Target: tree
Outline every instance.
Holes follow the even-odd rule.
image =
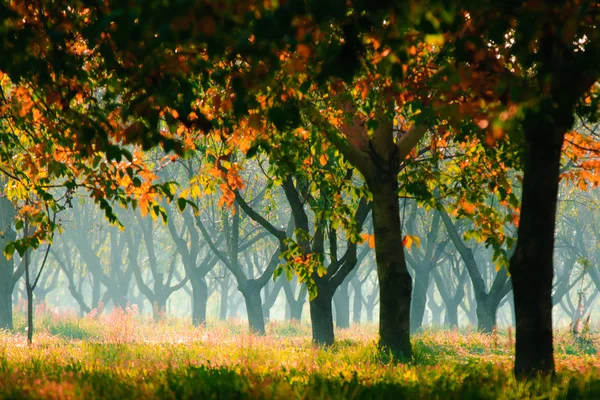
[[[588,115],[598,115],[597,101],[586,95],[600,77],[600,70],[596,61],[600,52],[600,35],[596,27],[600,19],[595,2],[522,3],[517,6],[498,1],[470,11],[470,26],[460,41],[463,46],[461,58],[473,61],[489,59],[484,54],[489,43],[504,43],[507,37],[511,44],[502,50],[502,60],[516,60],[512,68],[501,68],[502,83],[495,92],[509,97],[510,103],[518,106],[521,118],[509,118],[497,117],[498,124],[510,131],[523,133],[523,189],[517,247],[510,263],[510,269],[515,299],[516,321],[516,348],[515,373],[520,376],[530,376],[539,372],[546,374],[554,374],[552,323],[552,292],[554,239],[557,199],[560,175],[561,152],[566,133],[573,128],[575,112],[579,110]],[[480,67],[484,68],[485,61],[479,61]],[[560,26],[572,29],[556,29]],[[590,107],[585,105],[588,98]]]

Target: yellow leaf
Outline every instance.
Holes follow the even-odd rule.
[[[373,249],[375,246],[375,236],[373,235],[369,235],[369,240],[368,242],[369,248]]]

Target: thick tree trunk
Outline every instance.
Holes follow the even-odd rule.
[[[353,324],[360,324],[361,320],[362,306],[363,297],[362,292],[362,286],[360,282],[356,283],[353,283],[354,294],[353,297]]]
[[[516,318],[516,346],[515,375],[520,376],[531,376],[536,373],[554,374],[552,318],[552,304],[553,254],[561,150],[564,134],[556,130],[542,132],[540,127],[535,127],[534,120],[526,124],[526,144],[521,213],[516,250],[510,264],[514,294]],[[547,128],[549,124],[540,124]]]
[[[427,292],[429,285],[429,279],[430,275],[429,272],[423,272],[419,273],[415,271],[415,284],[412,295],[410,322],[410,330],[412,334],[421,328],[426,307],[427,297]]]
[[[204,325],[206,321],[206,317],[208,296],[208,287],[206,281],[203,277],[195,277],[190,280],[192,288],[192,322],[194,326],[199,326]]]
[[[157,295],[156,297],[158,297],[152,302],[153,310],[153,318],[156,322],[160,321],[164,319],[166,315],[166,305],[167,299],[162,296]]]
[[[402,242],[398,196],[397,192],[398,188],[396,174],[369,185],[373,195],[373,205],[372,209],[376,251],[377,269],[379,281],[380,297],[379,345],[384,349],[391,351],[393,355],[401,359],[408,359],[413,355],[410,340],[410,317],[412,286],[412,279],[407,269]]]
[[[261,289],[249,284],[245,287],[240,289],[245,301],[250,331],[255,334],[261,335],[265,335],[265,325],[262,307],[262,303],[260,293]]]
[[[350,324],[350,303],[349,286],[349,282],[343,282],[338,288],[335,293],[333,297],[335,308],[336,326],[339,328],[349,328]]]
[[[481,301],[477,303],[477,309],[476,309],[478,325],[478,331],[485,333],[491,333],[497,325],[497,315],[498,303],[489,298],[487,301]]]
[[[459,303],[452,303],[450,304],[446,303],[446,310],[444,322],[444,325],[453,328],[458,327],[458,311]]]
[[[334,331],[332,303],[332,294],[326,287],[319,287],[317,296],[309,302],[312,328],[312,336],[314,344],[329,346],[334,343]]]
[[[300,322],[302,318],[302,314],[305,302],[306,301],[294,301],[292,302],[288,302],[289,312],[289,320],[292,321],[296,321]]]

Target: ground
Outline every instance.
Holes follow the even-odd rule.
[[[23,317],[16,317],[14,333],[0,332],[0,398],[64,399],[195,398],[248,398],[303,399],[332,398],[344,399],[457,398],[513,399],[534,398],[600,398],[600,359],[594,350],[600,346],[600,335],[588,331],[576,338],[568,331],[557,332],[556,345],[557,376],[553,379],[543,378],[522,382],[514,379],[511,373],[513,358],[513,332],[502,330],[491,335],[484,335],[466,330],[427,330],[413,337],[414,361],[401,364],[376,350],[376,325],[362,325],[336,332],[336,344],[330,349],[316,348],[310,342],[310,326],[278,322],[269,322],[267,335],[263,337],[249,335],[243,321],[208,322],[206,327],[193,328],[185,319],[169,319],[156,323],[127,312],[115,311],[99,317],[54,316],[49,313],[37,317],[37,330],[32,347],[26,344]]]

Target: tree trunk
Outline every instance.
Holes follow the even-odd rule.
[[[563,134],[556,129],[542,132],[536,121],[525,121],[526,142],[524,172],[521,212],[516,251],[510,262],[510,271],[512,276],[516,317],[516,344],[515,375],[520,376],[531,376],[538,372],[545,374],[554,374],[552,319],[552,299],[553,257],[556,211],[559,182],[559,169]],[[540,124],[548,129],[548,122]]]
[[[305,301],[295,301],[291,302],[288,302],[289,312],[289,320],[291,321],[295,321],[293,320],[300,322],[302,318],[302,314],[304,306]]]
[[[444,321],[444,325],[453,328],[458,327],[458,312],[459,302],[450,304],[446,303],[446,312]]]
[[[485,301],[481,300],[477,303],[477,307],[476,311],[477,315],[478,329],[480,332],[487,333],[492,333],[497,324],[497,313],[498,303],[493,301],[493,299],[488,299]]]
[[[245,301],[250,331],[255,334],[261,335],[265,335],[265,325],[262,307],[262,303],[260,293],[261,289],[250,284],[247,284],[246,287],[240,289]]]
[[[0,290],[0,329],[12,329],[13,325],[12,310],[13,303],[12,298],[14,286],[13,282],[14,264],[14,260],[12,257],[9,261],[4,255],[4,249],[7,243],[16,239],[16,235],[11,226],[14,220],[15,209],[12,202],[5,197],[0,197]],[[2,182],[0,190],[4,190],[4,182]]]
[[[384,349],[391,351],[394,356],[400,359],[408,359],[413,355],[410,340],[410,317],[412,286],[412,279],[407,269],[402,242],[398,196],[398,185],[396,177],[393,173],[390,177],[369,185],[373,195],[373,207],[372,212],[376,251],[377,269],[379,281],[380,297],[379,345]]]
[[[429,310],[431,311],[432,319],[432,326],[437,327],[441,326],[441,316],[444,309],[443,304],[442,302],[442,305],[438,305],[434,300],[430,298],[428,301]]]
[[[319,287],[317,296],[313,300],[309,301],[312,329],[312,334],[313,342],[318,345],[331,346],[334,342],[334,331],[332,303],[332,295],[328,288],[323,287]]]
[[[366,306],[367,322],[371,323],[374,319],[374,313],[375,305],[369,303],[369,306]]]
[[[363,299],[362,290],[362,286],[360,282],[354,283],[353,284],[354,293],[353,298],[353,324],[360,324],[361,320],[362,304]]]
[[[412,334],[421,328],[425,311],[427,299],[427,292],[429,285],[429,272],[424,272],[418,273],[415,269],[415,284],[412,296],[410,320],[410,330]]]
[[[229,278],[226,273],[223,279],[222,278],[221,287],[220,299],[219,318],[221,320],[226,320],[228,311],[229,299]]]
[[[155,322],[156,322],[160,321],[165,319],[166,314],[166,306],[167,298],[164,296],[156,295],[156,299],[152,302],[153,310],[153,318]]]
[[[13,326],[12,323],[12,307],[13,277],[13,259],[8,260],[4,257],[3,250],[5,244],[0,247],[0,270],[0,330],[4,329],[11,330]],[[7,240],[4,237],[3,240]]]
[[[192,288],[192,322],[194,326],[199,326],[204,325],[206,321],[206,317],[208,296],[208,287],[206,281],[203,277],[194,277],[196,278],[190,279]]]
[[[350,305],[349,286],[349,282],[345,281],[339,286],[334,295],[333,299],[335,307],[336,325],[339,328],[349,328],[350,324]]]

